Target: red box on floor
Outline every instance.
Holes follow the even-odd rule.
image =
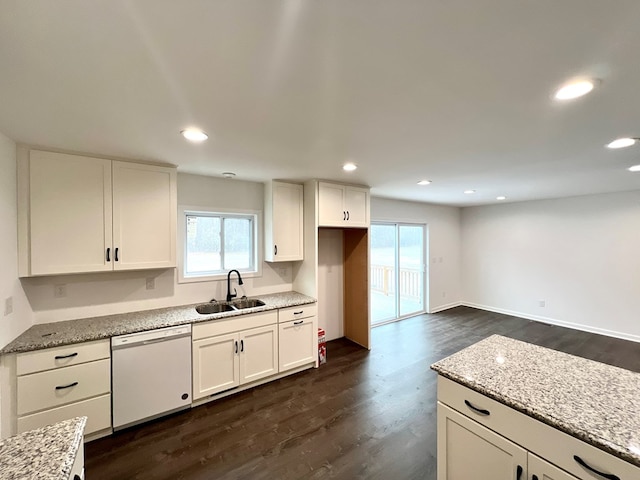
[[[326,364],[326,349],[325,330],[321,328],[318,328],[318,354],[319,364]]]

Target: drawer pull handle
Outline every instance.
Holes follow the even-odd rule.
[[[78,354],[79,353],[75,352],[67,355],[57,355],[54,357],[56,361],[57,360],[58,360],[70,358],[77,356]]]
[[[516,480],[521,480],[521,478],[523,471],[523,467],[519,465],[517,466],[516,475]]]
[[[294,312],[293,313],[294,315],[298,315],[303,314],[304,310],[300,310],[302,311]]]
[[[609,480],[619,480],[621,479],[617,476],[613,474],[609,474],[601,472],[588,465],[587,463],[578,456],[574,454],[573,458],[577,463],[589,471]]]
[[[300,320],[298,321],[294,321],[293,323],[294,325],[298,325],[304,323],[304,320]]]
[[[117,263],[119,261],[118,252],[119,254],[119,249],[117,246],[115,249],[115,254],[114,259]]]
[[[112,261],[110,259],[110,254],[111,248],[107,248],[106,253],[106,261],[108,262]]]
[[[242,339],[240,342],[240,351],[243,352],[244,352],[244,343]]]
[[[78,383],[77,381],[70,384],[62,386],[56,386],[55,388],[56,390],[60,390],[70,388],[78,385]]]
[[[486,416],[490,415],[490,411],[476,407],[469,402],[468,400],[464,400],[465,405],[469,408],[475,412]]]
[[[235,354],[239,353],[238,352],[238,343],[237,341],[233,342],[235,343]]]

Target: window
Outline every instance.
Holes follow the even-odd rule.
[[[199,211],[182,209],[181,214],[183,254],[182,256],[181,281],[213,280],[217,276],[226,275],[229,270],[236,269],[243,273],[258,273],[257,248],[258,240],[257,235],[258,227],[257,213],[227,213],[208,211]]]

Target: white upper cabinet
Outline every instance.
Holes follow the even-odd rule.
[[[30,275],[41,275],[112,270],[112,264],[106,261],[105,253],[112,243],[112,217],[111,160],[36,151],[30,153],[29,175]]]
[[[265,260],[269,262],[278,262],[303,260],[303,185],[276,181],[272,181],[265,184]]]
[[[362,227],[367,228],[369,225],[369,189],[365,188],[324,182],[318,182],[319,206],[319,226],[334,227]]]
[[[172,168],[113,161],[113,245],[118,255],[113,264],[115,270],[126,270],[171,267],[176,265],[175,254],[177,206],[176,187],[176,171]]]
[[[20,165],[19,219],[20,276],[30,276],[154,268],[169,268],[175,266],[175,246],[177,209],[176,172],[175,168],[136,164],[83,156],[31,150]]]

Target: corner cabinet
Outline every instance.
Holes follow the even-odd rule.
[[[175,248],[177,205],[176,168],[124,162],[76,155],[31,150],[19,156],[19,239],[20,277],[30,276],[175,267]]]
[[[611,479],[628,480],[640,478],[640,468],[498,402],[464,386],[439,376],[438,380],[437,431],[438,450],[437,455],[438,480],[467,480],[472,478],[479,480],[582,480]]]
[[[321,227],[347,227],[368,228],[369,224],[369,190],[368,188],[323,182],[318,182],[318,212],[319,218],[318,225]]]
[[[272,262],[297,261],[303,260],[303,185],[276,181],[272,181],[265,184],[265,261]]]

